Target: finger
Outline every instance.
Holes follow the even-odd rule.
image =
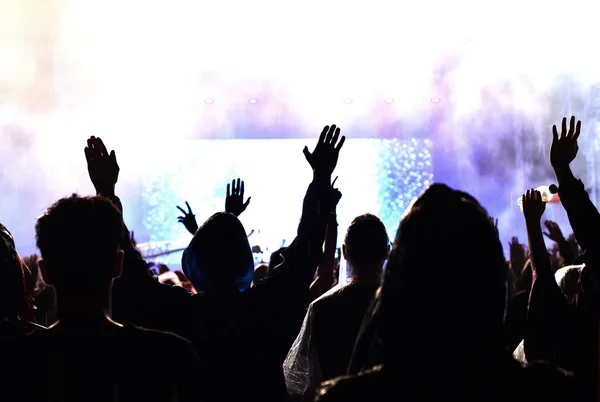
[[[185,209],[184,211],[181,207],[177,206],[177,209],[181,211],[185,216],[186,214]]]
[[[102,155],[108,156],[109,154],[104,143],[103,142],[101,138],[98,138],[97,140],[100,151]]]
[[[567,133],[567,120],[565,116],[562,120],[561,137],[561,139],[565,138],[565,137]]]
[[[325,143],[329,144],[330,143],[331,143],[333,136],[336,130],[336,126],[334,125],[333,125],[329,128],[325,141]]]
[[[247,198],[249,199],[244,203],[244,209],[246,209],[250,203],[251,199],[251,197]]]
[[[188,202],[186,200],[185,203],[188,209],[188,213],[191,214],[192,214],[192,210]]]
[[[322,131],[320,135],[319,140],[318,142],[320,143],[324,142],[326,135],[329,130],[329,126],[325,126]]]
[[[333,181],[331,185],[331,187],[334,187],[337,180],[339,176],[336,176],[336,177]]]
[[[575,117],[573,116],[572,115],[569,122],[569,126],[568,137],[571,138],[573,137],[575,129]]]
[[[240,178],[237,179],[236,190],[237,194],[240,194],[241,188],[241,182]]]
[[[573,136],[573,138],[576,142],[577,141],[580,135],[581,127],[581,121],[579,120],[576,125],[575,132]]]
[[[231,193],[230,195],[230,185],[228,182],[227,186],[227,190],[226,195],[228,197],[230,197]]]
[[[232,181],[232,195],[236,195],[237,194],[236,185],[235,179],[233,180]]]
[[[337,142],[338,141],[341,130],[340,128],[336,128],[335,133],[332,139],[332,143],[334,146]]]
[[[240,196],[243,201],[244,195],[244,181],[241,181],[240,190]]]
[[[100,153],[100,148],[98,144],[97,137],[92,136],[90,139],[92,146],[92,148],[97,155],[101,154]]]
[[[554,124],[552,128],[553,142],[555,142],[557,141],[559,137],[556,124],[555,126]]]
[[[114,150],[113,149],[110,153],[110,157],[113,161],[114,162],[116,163],[116,154]]]
[[[307,161],[310,161],[311,154],[308,149],[309,148],[305,146],[303,150],[303,153]]]
[[[87,145],[91,156],[93,157],[95,155],[94,148],[94,137],[90,137],[87,141]]]
[[[92,161],[92,153],[90,148],[86,147],[84,149],[84,153],[87,161],[88,163]]]
[[[344,143],[346,139],[346,137],[344,136],[342,136],[339,143],[338,144],[335,149],[339,152],[344,144]]]
[[[550,239],[551,239],[551,235],[547,232],[543,232],[544,235]]]

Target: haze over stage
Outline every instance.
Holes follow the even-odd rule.
[[[4,141],[0,155],[6,167],[0,174],[0,220],[12,229],[22,254],[34,252],[33,221],[55,198],[74,192],[91,193],[81,149],[88,135],[98,135],[124,154],[119,191],[127,203],[126,220],[138,234],[150,238],[144,223],[152,217],[141,196],[148,171],[172,161],[178,151],[167,144],[188,139],[264,139],[313,138],[325,124],[338,123],[348,137],[430,141],[434,177],[474,193],[502,223],[502,236],[524,230],[514,201],[528,183],[537,186],[551,183],[552,173],[545,167],[550,139],[549,125],[558,116],[574,114],[582,118],[586,131],[580,141],[590,153],[582,156],[576,171],[587,179],[595,177],[596,125],[597,85],[600,80],[600,57],[597,53],[596,4],[583,0],[569,2],[567,13],[563,2],[513,1],[492,3],[477,1],[373,1],[368,3],[317,0],[285,2],[275,0],[185,1],[72,1],[4,0],[0,14],[0,135]],[[252,156],[268,167],[269,157],[252,151]],[[577,29],[562,29],[570,15]],[[587,180],[595,197],[599,193],[593,180]],[[563,212],[556,211],[555,219],[565,224]],[[225,159],[220,167],[224,172],[231,162]]]

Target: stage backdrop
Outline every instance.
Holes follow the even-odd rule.
[[[223,210],[227,183],[238,176],[245,181],[246,196],[252,197],[250,205],[240,217],[248,233],[255,230],[250,239],[251,245],[259,245],[265,253],[264,258],[268,261],[271,252],[293,240],[300,217],[303,197],[313,174],[302,153],[304,145],[312,146],[315,140],[294,139],[238,140],[190,140],[170,143],[157,163],[151,164],[142,178],[142,215],[145,228],[152,242],[172,241],[169,248],[185,247],[192,236],[176,221],[179,213],[175,206],[189,202],[200,224],[212,214]],[[430,150],[432,143],[425,139],[392,140],[386,139],[348,139],[345,144],[334,177],[339,176],[336,185],[343,194],[338,209],[339,232],[338,241],[341,246],[347,226],[355,216],[367,212],[378,215],[386,226],[392,241],[403,211],[414,197],[433,181],[433,168]],[[180,264],[181,252],[160,260],[172,265]]]

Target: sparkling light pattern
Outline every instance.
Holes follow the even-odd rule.
[[[379,216],[388,230],[390,241],[393,241],[402,215],[412,200],[416,197],[429,185],[433,183],[433,170],[431,150],[432,144],[430,140],[422,140],[412,139],[407,141],[393,140],[380,142],[380,157],[377,167],[377,180],[379,187]]]

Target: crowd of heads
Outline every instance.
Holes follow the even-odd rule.
[[[512,366],[512,350],[506,350],[507,322],[515,323],[510,308],[512,300],[528,300],[517,308],[523,318],[517,339],[524,338],[528,363],[546,357],[553,368],[574,360],[554,358],[561,345],[544,348],[562,323],[548,319],[559,311],[561,294],[567,298],[565,310],[579,307],[586,270],[594,278],[593,257],[582,257],[586,268],[567,269],[556,283],[553,273],[567,263],[576,262],[580,251],[576,243],[567,259],[567,239],[549,253],[543,245],[540,217],[545,207],[533,190],[523,197],[531,260],[526,253],[526,247],[513,240],[507,261],[495,222],[473,196],[438,183],[431,186],[407,207],[392,245],[382,220],[368,213],[357,216],[349,225],[340,250],[349,267],[350,281],[347,287],[337,286],[339,267],[337,237],[329,238],[337,226],[335,208],[341,194],[332,202],[333,185],[329,181],[344,139],[335,126],[325,128],[313,153],[304,151],[315,177],[307,192],[297,240],[272,254],[269,263],[256,266],[247,233],[238,217],[248,206],[243,197],[244,182],[234,181],[231,195],[228,187],[225,212],[217,212],[199,226],[187,220],[193,236],[182,257],[183,272],[171,273],[167,267],[144,263],[130,243],[118,199],[113,192],[118,175],[115,152],[109,153],[100,139],[92,137],[86,149],[91,178],[100,195],[89,197],[75,195],[58,200],[38,218],[35,229],[39,258],[28,258],[28,265],[17,254],[14,240],[7,228],[0,226],[0,309],[6,322],[35,322],[36,298],[46,286],[55,289],[56,321],[49,330],[41,327],[33,332],[52,331],[60,323],[86,327],[86,313],[91,322],[97,319],[91,312],[105,311],[109,320],[112,283],[120,293],[114,302],[126,305],[132,323],[172,331],[189,338],[199,352],[199,361],[206,358],[215,370],[202,371],[222,388],[206,398],[212,399],[221,392],[235,392],[236,383],[244,383],[240,362],[254,382],[264,376],[266,390],[252,390],[266,400],[285,400],[276,390],[286,350],[296,359],[290,367],[296,367],[299,358],[323,366],[308,334],[342,314],[362,325],[344,336],[355,346],[349,356],[348,375],[325,383],[320,393],[316,384],[304,395],[287,395],[292,398],[348,401],[344,388],[349,387],[356,400],[394,400],[401,396],[414,400],[438,400],[443,396],[474,401],[507,378],[519,378],[523,365]],[[553,163],[566,209],[580,240],[592,235],[579,228],[599,216],[568,169],[579,132],[571,120],[571,132],[553,138]],[[258,346],[246,356],[224,349],[217,351],[232,362],[217,361],[207,339],[213,340],[216,349],[241,336],[253,338]],[[231,369],[231,390],[224,390],[216,371]],[[369,288],[360,308],[352,304],[352,291]],[[567,368],[585,380],[589,373],[575,364]],[[585,311],[595,321],[600,311],[590,302]],[[431,385],[418,398],[407,394],[427,383]],[[167,312],[172,310],[172,317],[153,319],[151,311]],[[539,334],[548,321],[553,321],[551,334]],[[325,282],[329,288],[310,293],[309,288]],[[488,400],[501,399],[510,392],[504,390]],[[586,244],[586,253],[593,255],[594,245]],[[299,335],[293,345],[284,340]],[[596,288],[588,287],[588,299]],[[581,400],[593,400],[588,392]],[[194,314],[208,317],[196,321]],[[259,366],[265,373],[251,371]],[[299,375],[292,370],[284,375]]]

